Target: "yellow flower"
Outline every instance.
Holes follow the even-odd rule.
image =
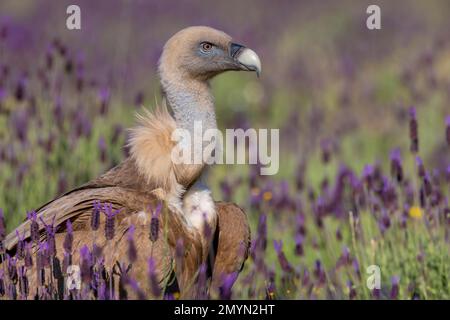
[[[420,207],[416,206],[412,206],[409,210],[409,216],[416,219],[421,219],[423,215],[422,210]]]
[[[174,298],[174,299],[178,300],[180,297],[180,293],[178,292],[176,292],[173,294]]]
[[[264,191],[263,198],[265,201],[270,201],[272,198],[272,192],[268,191],[266,191],[265,193]]]

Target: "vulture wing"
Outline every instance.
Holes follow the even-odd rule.
[[[210,290],[212,294],[217,294],[224,281],[228,281],[227,285],[230,286],[234,283],[237,275],[241,270],[248,255],[248,251],[250,246],[251,234],[246,214],[240,207],[235,204],[222,202],[216,202],[216,206],[218,213],[218,220],[215,237],[215,252],[212,265],[213,265],[212,274],[211,286]]]
[[[159,237],[153,242],[149,240],[150,226],[152,217],[149,208],[156,208],[160,200],[152,193],[143,191],[144,185],[126,159],[122,164],[95,180],[69,192],[53,200],[36,211],[40,227],[41,239],[45,238],[45,228],[41,222],[41,218],[46,224],[53,224],[57,229],[56,238],[57,258],[62,261],[64,252],[63,245],[66,232],[66,221],[70,219],[74,232],[73,259],[71,264],[79,264],[79,249],[86,244],[91,249],[94,242],[102,251],[107,260],[104,265],[111,269],[116,263],[128,265],[128,245],[127,232],[131,225],[135,226],[135,244],[138,255],[130,270],[131,277],[141,284],[143,292],[152,293],[148,285],[148,260],[151,255],[154,259],[157,279],[161,288],[168,284],[173,270],[177,270],[176,275],[177,283],[182,296],[189,297],[194,295],[194,289],[192,285],[196,278],[196,274],[202,260],[202,249],[199,235],[196,230],[188,226],[184,218],[170,212],[167,208],[163,208],[159,216],[157,227]],[[94,201],[111,204],[114,211],[119,210],[115,218],[115,234],[112,240],[107,241],[105,237],[105,214],[100,215],[100,228],[95,232],[91,231],[90,222]],[[30,237],[30,227],[31,223],[28,219],[13,232],[8,235],[5,241],[5,248],[13,253],[18,242],[17,233],[26,239]],[[175,268],[175,252],[176,244],[180,238],[184,246],[184,256],[182,261],[176,261],[180,268]],[[31,272],[30,287],[33,288],[33,282],[37,281],[35,272]],[[120,176],[123,178],[119,184]],[[34,248],[35,254],[38,248]]]
[[[94,243],[102,251],[102,255],[106,257],[105,266],[111,269],[115,264],[130,266],[129,274],[139,285],[147,297],[155,294],[148,282],[148,257],[153,256],[155,264],[155,271],[160,288],[169,285],[174,271],[181,297],[195,297],[197,291],[194,285],[200,264],[203,260],[200,236],[196,230],[188,226],[184,218],[170,212],[167,208],[163,208],[158,221],[158,239],[152,243],[149,238],[151,215],[148,209],[157,207],[159,200],[155,195],[145,190],[153,190],[137,173],[131,160],[127,159],[121,164],[93,181],[72,190],[46,204],[37,210],[38,218],[58,228],[55,236],[58,260],[63,262],[63,245],[66,232],[66,221],[70,219],[74,232],[73,253],[72,264],[79,264],[79,252],[81,247],[85,245],[92,249]],[[212,257],[212,275],[211,290],[218,290],[225,276],[235,272],[239,272],[247,256],[250,233],[245,213],[237,205],[220,202],[216,202],[219,217],[215,240],[215,251]],[[101,214],[100,227],[96,232],[91,231],[90,223],[94,200],[112,204],[113,210],[120,210],[115,219],[115,234],[112,240],[107,241],[105,237],[105,216]],[[128,245],[127,233],[131,225],[135,226],[135,246],[138,254],[135,263],[128,262]],[[10,251],[14,251],[19,239],[14,231],[6,237],[5,248]],[[26,239],[30,237],[30,228],[31,222],[27,220],[15,230]],[[175,261],[175,253],[177,242],[181,239],[184,246],[184,255],[180,261]],[[31,272],[30,289],[37,283],[37,272]],[[45,238],[44,225],[40,223],[41,239]]]

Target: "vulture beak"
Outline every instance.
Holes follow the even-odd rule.
[[[252,50],[242,45],[234,43],[230,43],[230,54],[233,59],[238,65],[239,69],[246,71],[255,71],[259,78],[261,71],[261,63],[259,58],[257,54]]]

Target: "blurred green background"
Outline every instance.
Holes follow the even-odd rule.
[[[288,193],[295,199],[295,178],[304,170],[307,187],[318,193],[324,178],[332,180],[342,162],[360,174],[365,164],[378,162],[385,169],[389,168],[389,152],[398,146],[406,155],[408,151],[408,108],[415,105],[418,109],[420,153],[429,167],[443,172],[450,163],[449,153],[445,140],[445,116],[450,113],[450,18],[450,2],[446,1],[235,1],[75,1],[81,8],[82,30],[69,31],[65,28],[66,7],[74,1],[4,1],[0,2],[0,67],[0,207],[4,210],[9,230],[18,225],[26,213],[59,194],[100,174],[121,161],[125,155],[126,128],[133,126],[135,113],[141,105],[151,108],[160,98],[156,64],[164,43],[174,32],[191,25],[206,25],[223,30],[258,53],[262,60],[263,74],[259,80],[252,74],[230,72],[215,79],[212,84],[216,99],[217,116],[220,128],[280,128],[280,173],[257,186],[249,184],[249,166],[216,165],[210,172],[209,181],[217,200],[224,198],[223,183],[234,185],[231,200],[245,207],[255,228],[260,211],[250,211],[250,195],[270,184],[277,185],[283,180],[289,184]],[[381,6],[382,29],[373,31],[366,29],[366,8],[370,3]],[[281,235],[290,221],[274,218],[269,227],[271,233]],[[324,165],[321,159],[324,147],[331,151],[331,162]],[[415,159],[405,156],[405,167],[412,172]],[[272,249],[269,260],[276,257]],[[307,261],[314,262],[314,254]],[[266,207],[267,212],[277,211]]]

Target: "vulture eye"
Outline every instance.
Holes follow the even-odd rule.
[[[203,42],[202,44],[201,42],[201,49],[203,52],[207,52],[211,51],[211,50],[213,46],[211,43],[207,42]]]

